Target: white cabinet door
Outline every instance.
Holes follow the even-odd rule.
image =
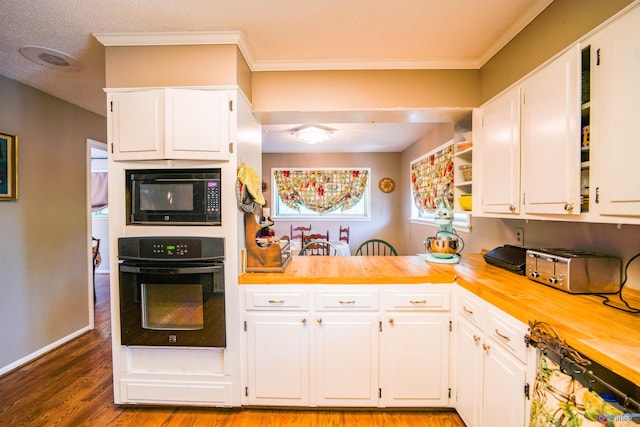
[[[497,343],[488,337],[483,344],[484,356],[483,368],[482,413],[483,426],[504,426],[523,427],[527,425],[525,405],[531,402],[525,397],[526,373],[526,366],[510,354]]]
[[[522,85],[523,96],[521,129],[524,207],[526,213],[535,214],[580,214],[580,157],[581,141],[580,118],[580,70],[578,66],[581,53],[578,45],[527,78]]]
[[[317,314],[315,329],[315,360],[316,402],[318,406],[378,406],[378,358],[379,328],[378,313],[334,313],[326,312]]]
[[[466,319],[459,317],[456,338],[456,352],[457,356],[456,361],[456,372],[455,405],[456,409],[463,420],[468,427],[476,427],[481,425],[482,382],[483,376],[483,362],[482,333]]]
[[[212,90],[178,89],[161,89],[124,92],[114,92],[109,95],[110,109],[108,116],[110,133],[109,139],[113,146],[113,160],[189,159],[196,160],[228,160],[231,127],[230,116],[230,96],[228,91]]]
[[[309,326],[306,312],[294,313],[247,313],[247,352],[248,398],[249,404],[259,405],[309,406],[309,344]]]
[[[229,155],[229,94],[225,91],[217,91],[182,89],[166,89],[166,158],[175,159],[229,160]]]
[[[387,312],[383,318],[381,350],[381,397],[383,406],[399,406],[404,407],[417,406],[448,407],[449,371],[449,313],[399,313]]]
[[[516,87],[490,101],[482,109],[482,132],[480,149],[481,169],[482,212],[493,213],[520,214],[520,89]]]
[[[591,48],[592,62],[592,121],[591,125],[592,137],[592,170],[595,176],[591,186],[595,188],[596,194],[591,196],[591,204],[599,214],[640,216],[640,169],[636,163],[640,157],[640,104],[638,100],[640,93],[640,8],[637,8],[603,30],[596,36]]]
[[[164,158],[165,137],[164,124],[164,90],[146,90],[148,91],[120,92],[109,94],[108,128],[109,132],[108,138],[112,146],[113,160],[137,160],[160,159]]]

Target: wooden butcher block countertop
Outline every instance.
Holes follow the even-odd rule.
[[[600,297],[585,295],[572,295],[487,264],[481,254],[464,254],[459,264],[432,264],[417,256],[385,257],[308,257],[294,256],[283,273],[244,273],[239,278],[240,285],[255,284],[265,285],[274,284],[388,284],[456,283],[523,322],[538,321],[546,322],[555,328],[568,344],[591,359],[640,386],[640,315],[627,313],[603,305]],[[624,291],[625,299],[634,307],[640,307],[640,293]]]

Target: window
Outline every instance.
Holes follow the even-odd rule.
[[[370,219],[370,168],[365,168],[272,168],[273,208],[272,214],[275,218],[343,219]]]
[[[453,142],[449,142],[422,156],[412,161],[410,165],[412,204],[411,221],[428,224],[435,224],[434,211],[443,199],[449,206],[453,206],[454,194],[454,178],[453,159],[454,147]],[[470,230],[470,222],[469,215],[464,213],[454,213],[453,228]]]

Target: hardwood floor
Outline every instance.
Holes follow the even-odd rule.
[[[183,407],[144,407],[118,406],[113,403],[113,395],[109,309],[109,275],[97,274],[96,279],[97,300],[95,318],[95,329],[10,373],[0,377],[0,426],[24,427],[31,426],[90,426],[95,427],[110,426],[327,426],[403,426],[464,427],[464,423],[454,411],[314,410],[240,408],[230,409]]]

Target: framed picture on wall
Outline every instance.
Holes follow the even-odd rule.
[[[0,132],[0,200],[13,200],[17,199],[17,147],[18,139],[16,135]]]

